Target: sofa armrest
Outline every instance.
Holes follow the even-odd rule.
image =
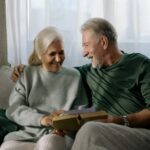
[[[14,84],[12,80],[10,78],[12,70],[13,69],[9,66],[0,66],[0,108],[3,108],[4,109],[8,107],[8,102],[9,96],[12,90]]]

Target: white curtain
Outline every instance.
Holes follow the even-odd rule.
[[[8,53],[8,60],[10,64],[15,65],[23,63],[23,64],[27,64],[28,58],[32,51],[32,42],[36,34],[43,28],[50,25],[55,26],[60,30],[64,37],[66,58],[64,65],[69,66],[75,66],[84,64],[89,61],[82,57],[82,52],[81,41],[80,28],[81,24],[89,18],[94,17],[101,17],[106,19],[110,21],[115,27],[118,33],[118,37],[119,47],[126,52],[139,52],[144,54],[150,57],[150,0],[6,0],[7,27]]]

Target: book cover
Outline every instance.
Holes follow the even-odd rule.
[[[53,127],[60,130],[73,131],[77,131],[85,122],[95,120],[103,119],[107,118],[108,115],[107,114],[105,111],[99,111],[95,112],[94,110],[90,108],[90,109],[77,110],[65,111],[62,115],[54,117],[52,121],[53,121]]]

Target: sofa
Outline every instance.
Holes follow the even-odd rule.
[[[9,66],[0,66],[0,108],[2,109],[6,109],[8,106],[8,102],[9,96],[14,84],[12,80],[10,78],[12,70],[13,69]]]
[[[13,69],[9,66],[0,66],[0,146],[3,141],[4,136],[8,133],[10,132],[18,129],[18,126],[6,118],[5,113],[6,109],[8,106],[8,102],[9,96],[14,85],[13,81],[10,78],[12,70]]]

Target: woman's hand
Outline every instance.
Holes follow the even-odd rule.
[[[63,110],[60,110],[53,112],[46,116],[44,116],[42,117],[40,122],[41,124],[41,126],[52,126],[52,119],[56,116],[58,116],[64,112]]]
[[[54,129],[52,132],[52,134],[54,134],[64,137],[65,136],[65,132],[61,131],[63,130]]]

